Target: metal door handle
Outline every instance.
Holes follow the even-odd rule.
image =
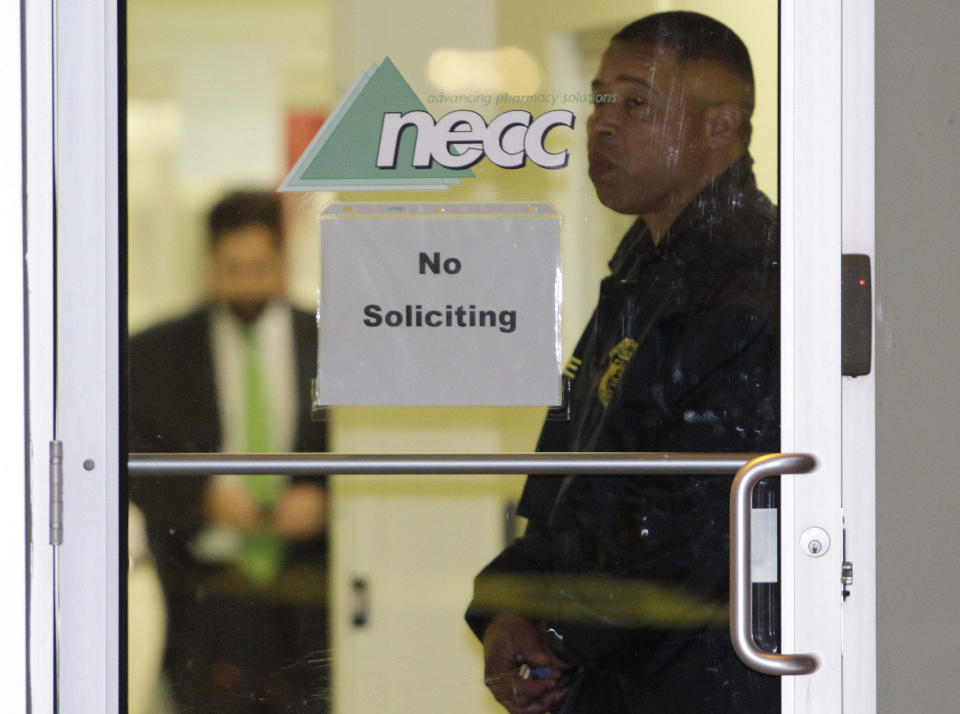
[[[758,481],[772,475],[810,472],[817,462],[810,454],[796,454],[582,453],[490,454],[459,455],[337,454],[301,454],[129,454],[128,467],[130,475],[181,475],[283,473],[301,475],[324,474],[494,474],[547,473],[662,475],[726,475],[736,472],[730,498],[730,631],[732,644],[739,657],[751,668],[772,675],[797,675],[813,673],[821,662],[815,654],[782,655],[764,651],[755,644],[752,631],[752,594],[750,564],[751,497],[753,488]]]
[[[751,546],[750,542],[752,495],[754,486],[762,479],[773,475],[809,473],[816,465],[816,459],[808,454],[768,454],[753,459],[739,469],[731,487],[730,506],[730,634],[735,652],[748,667],[763,673],[778,676],[811,674],[819,668],[820,660],[816,654],[778,654],[762,650],[754,640],[752,626]]]

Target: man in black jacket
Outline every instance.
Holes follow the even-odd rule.
[[[537,447],[541,451],[775,451],[779,444],[778,226],[775,208],[755,187],[748,151],[754,84],[749,56],[740,39],[724,25],[696,13],[674,12],[649,16],[615,34],[594,81],[594,93],[617,97],[596,107],[588,125],[590,175],[601,202],[613,210],[638,216],[610,262],[611,275],[602,281],[598,304],[566,370],[572,381],[567,409],[546,422]],[[779,685],[776,679],[750,671],[735,657],[726,629],[729,479],[714,477],[596,477],[562,475],[529,477],[518,509],[528,520],[527,533],[479,574],[467,620],[484,643],[487,682],[496,697],[513,714],[763,713],[779,711]]]

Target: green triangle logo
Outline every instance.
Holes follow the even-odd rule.
[[[475,177],[470,169],[450,169],[437,164],[427,168],[414,168],[412,162],[416,133],[407,130],[401,136],[395,169],[377,168],[376,163],[383,117],[386,112],[428,111],[388,56],[379,66],[375,64],[358,77],[281,184],[278,192],[385,190],[413,190],[446,189],[461,182],[461,177]]]

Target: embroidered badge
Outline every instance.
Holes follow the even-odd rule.
[[[600,402],[607,408],[624,369],[638,347],[638,341],[626,337],[609,352],[610,363],[599,384],[598,395]]]

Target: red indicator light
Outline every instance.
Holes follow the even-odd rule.
[[[866,284],[866,280],[864,279],[860,279],[859,283],[861,286],[865,286]]]

